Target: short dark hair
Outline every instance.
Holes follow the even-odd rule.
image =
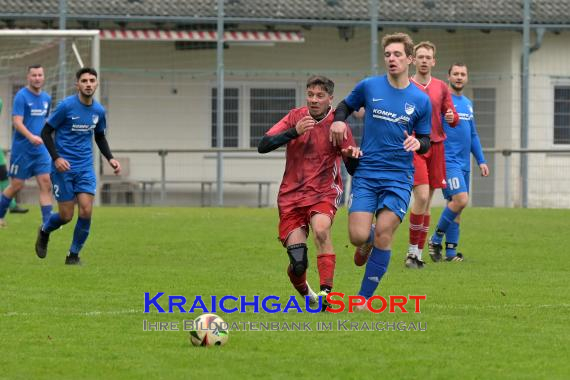
[[[451,74],[452,68],[456,66],[461,67],[465,67],[467,71],[468,70],[467,65],[464,63],[460,62],[456,62],[452,64],[451,64],[448,70],[448,74]]]
[[[82,75],[87,73],[96,76],[94,77],[98,77],[98,73],[97,72],[94,68],[88,67],[83,67],[76,72],[76,80],[79,80]]]
[[[44,67],[40,64],[33,64],[28,66],[27,70],[28,74],[32,69],[37,69],[42,68]]]
[[[319,86],[320,87],[324,90],[330,95],[333,95],[334,91],[334,82],[330,79],[324,76],[318,75],[314,75],[310,77],[309,77],[307,81],[306,87],[307,89],[311,87]]]

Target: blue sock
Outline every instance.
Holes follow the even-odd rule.
[[[359,295],[363,296],[367,299],[373,295],[378,286],[380,281],[387,270],[391,255],[391,250],[381,250],[375,247],[374,247],[368,260],[365,270],[364,278],[363,278]]]
[[[9,207],[10,203],[12,199],[7,197],[2,193],[2,195],[0,198],[0,218],[4,218]]]
[[[43,205],[45,206],[41,206],[42,222],[45,224],[50,217],[52,212],[53,206],[51,205]]]
[[[442,216],[441,214],[436,230],[435,234],[433,235],[431,239],[434,244],[441,244],[444,236],[449,226],[454,220],[457,216],[459,214],[454,212],[447,207],[443,211]]]
[[[62,220],[59,214],[60,213],[53,213],[45,223],[43,224],[42,229],[45,232],[50,233],[63,225],[67,223]]]
[[[74,231],[73,240],[70,249],[70,253],[75,254],[79,254],[79,253],[88,237],[90,230],[91,219],[78,218]]]
[[[458,244],[459,240],[460,232],[460,225],[454,221],[449,225],[446,234],[446,257],[452,257],[456,256],[456,248]]]

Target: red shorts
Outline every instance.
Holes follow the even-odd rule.
[[[414,160],[413,160],[415,169],[414,182],[414,186],[428,184],[432,188],[446,188],[446,172],[444,146],[443,142],[433,143],[432,141],[430,150],[425,154],[421,155],[414,153]]]
[[[311,217],[315,214],[323,214],[327,216],[333,221],[336,213],[336,207],[328,202],[321,202],[314,205],[296,208],[288,212],[282,213],[280,210],[279,235],[279,239],[284,246],[289,235],[296,229],[301,228],[304,229],[306,236],[308,236]]]

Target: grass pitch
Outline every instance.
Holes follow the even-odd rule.
[[[33,249],[40,210],[24,215],[8,215],[9,227],[0,231],[0,378],[21,379],[138,378],[312,378],[321,377],[345,379],[383,378],[466,379],[567,379],[570,375],[569,329],[570,298],[568,294],[570,237],[567,226],[570,210],[467,209],[463,216],[460,250],[467,257],[464,263],[429,264],[421,271],[406,270],[403,264],[407,241],[407,221],[397,232],[390,268],[376,294],[389,295],[427,294],[421,314],[275,313],[218,314],[228,322],[308,322],[367,321],[427,323],[427,331],[231,331],[228,346],[208,349],[191,347],[186,331],[143,331],[143,321],[183,322],[201,314],[143,314],[144,293],[193,296],[254,295],[287,297],[294,292],[285,273],[288,258],[276,238],[277,210],[269,209],[107,208],[95,209],[91,234],[82,253],[83,267],[70,267],[63,264],[73,230],[73,223],[52,234],[47,259],[37,259]],[[341,209],[333,227],[337,261],[335,290],[353,294],[358,291],[363,269],[354,266],[346,230],[346,209]],[[309,282],[318,289],[315,252],[311,243]]]

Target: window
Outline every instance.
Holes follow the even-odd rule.
[[[570,86],[557,86],[554,90],[554,133],[553,144],[570,144]]]
[[[223,147],[238,147],[239,115],[239,88],[224,88],[224,133],[223,135],[224,141]],[[212,136],[211,141],[212,147],[217,147],[217,88],[212,88]]]
[[[296,92],[294,88],[250,88],[250,142],[249,147],[256,147],[263,136],[274,124],[285,116],[296,104]]]

